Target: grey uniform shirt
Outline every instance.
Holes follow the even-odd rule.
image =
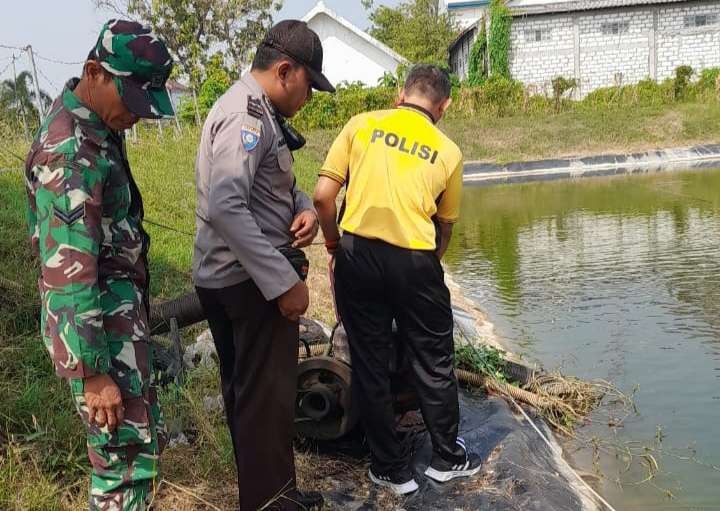
[[[290,245],[294,240],[290,227],[295,216],[303,210],[313,209],[311,200],[297,188],[292,168],[293,158],[284,138],[273,109],[254,77],[249,72],[230,88],[216,103],[210,112],[203,128],[196,164],[197,205],[196,210],[196,235],[193,260],[193,278],[196,286],[214,289],[226,287],[252,279],[268,301],[277,298],[297,283],[299,279],[294,269],[277,248]]]

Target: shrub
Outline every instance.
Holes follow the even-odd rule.
[[[598,89],[587,95],[581,103],[583,107],[596,109],[622,105],[637,106],[659,106],[675,102],[674,80],[670,79],[660,83],[648,78],[634,85],[629,85],[618,87],[610,87]]]
[[[397,94],[397,89],[393,87],[366,87],[359,83],[349,84],[345,83],[338,86],[335,94],[323,93],[315,93],[310,101],[292,121],[299,129],[332,128],[340,128],[353,116],[366,111],[390,108],[394,105]]]
[[[560,112],[562,100],[566,92],[573,90],[577,87],[578,83],[574,78],[570,79],[560,76],[552,79],[553,96],[555,107],[555,112]]]
[[[676,68],[674,82],[674,94],[676,100],[682,100],[687,98],[691,78],[694,72],[691,66],[682,65]]]
[[[501,76],[491,76],[484,85],[485,96],[488,102],[494,109],[498,116],[503,117],[519,109],[523,99],[523,86],[520,82]]]
[[[699,79],[697,86],[702,90],[715,92],[717,83],[720,76],[720,68],[707,68],[709,69],[702,70],[700,74]]]
[[[211,58],[207,68],[207,77],[200,87],[197,99],[199,112],[201,119],[205,118],[214,104],[220,96],[226,92],[232,84],[232,79],[226,68],[224,67],[221,55],[217,54]],[[190,122],[194,122],[195,118],[195,108],[192,96],[186,96],[181,99],[178,109],[178,114],[183,121]]]

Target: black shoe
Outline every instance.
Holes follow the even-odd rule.
[[[460,463],[454,463],[446,461],[436,456],[433,460],[431,464],[425,472],[426,476],[438,482],[446,482],[456,478],[472,476],[480,472],[482,465],[480,457],[467,451],[463,438],[458,438],[457,442],[465,452],[465,461]]]
[[[368,474],[371,481],[376,484],[388,488],[398,495],[402,495],[414,492],[418,489],[418,485],[415,480],[410,470],[407,467],[401,470],[384,473],[374,472],[371,467]]]
[[[297,491],[297,502],[299,510],[303,511],[322,510],[324,503],[324,498],[321,493],[312,491],[310,492],[305,492]]]

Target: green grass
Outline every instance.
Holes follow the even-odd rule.
[[[23,143],[4,143],[0,152],[0,194],[0,280],[0,323],[0,510],[76,510],[86,505],[87,465],[82,428],[73,410],[65,383],[57,379],[37,333],[36,263],[30,256],[25,217],[26,198],[23,186],[22,163],[13,154],[23,157],[27,149]],[[502,118],[447,119],[441,126],[461,147],[467,159],[505,161],[602,152],[613,152],[716,141],[720,138],[720,108],[716,102],[677,104],[673,106],[627,110],[579,111],[551,116],[527,115]],[[166,476],[173,481],[217,497],[216,502],[231,498],[234,473],[230,441],[222,414],[205,412],[202,398],[219,393],[217,369],[204,369],[191,372],[184,389],[167,388],[161,396],[169,427],[193,433],[194,445],[172,449],[165,456]],[[158,140],[155,129],[141,130],[140,142],[129,145],[129,156],[145,202],[146,218],[183,232],[194,233],[194,162],[199,130],[188,129],[177,139],[166,130],[164,140]],[[189,289],[193,237],[147,224],[152,240],[150,255],[152,298],[165,300]],[[296,155],[296,172],[300,186],[310,191],[325,154],[338,130],[324,130],[307,132],[308,146]],[[312,316],[331,322],[333,316],[327,290],[325,256],[320,248],[310,251],[314,269],[310,281],[313,297]],[[478,362],[474,353],[461,353],[470,368],[485,363],[491,372],[496,368],[493,354]],[[181,506],[165,495],[165,509],[194,509]],[[188,341],[197,329],[183,333]]]
[[[621,153],[720,141],[720,104],[717,100],[699,103],[679,103],[667,106],[621,108],[615,107],[599,110],[580,110],[552,115],[519,115],[508,117],[478,117],[466,120],[452,119],[443,122],[441,126],[453,140],[457,141],[467,160],[485,160],[503,163],[513,161],[606,153]]]

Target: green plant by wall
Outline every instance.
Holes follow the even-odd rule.
[[[494,75],[487,80],[483,87],[486,101],[500,118],[519,110],[523,103],[523,85],[519,82],[504,76]]]
[[[690,79],[694,72],[692,67],[685,65],[677,67],[674,82],[674,91],[676,100],[686,99],[690,83]]]
[[[562,99],[566,92],[573,90],[577,87],[578,83],[576,79],[570,79],[560,76],[552,79],[553,96],[556,112],[560,112],[562,105]]]
[[[487,61],[486,57],[487,49],[487,37],[486,20],[484,16],[480,21],[480,29],[477,37],[473,45],[469,56],[468,79],[468,84],[472,86],[481,85],[487,78]]]
[[[512,19],[511,13],[504,0],[492,0],[490,6],[490,27],[489,44],[490,76],[501,76],[506,78],[510,77],[509,57],[510,43],[510,38]]]
[[[715,91],[718,81],[720,77],[720,68],[709,68],[701,71],[698,83],[698,86],[702,89],[706,91]]]
[[[322,93],[316,93],[292,121],[293,125],[302,130],[319,128],[324,129],[340,128],[352,117],[362,112],[392,108],[397,97],[397,89],[393,87],[366,87],[359,83],[345,84],[338,85],[336,94]]]

